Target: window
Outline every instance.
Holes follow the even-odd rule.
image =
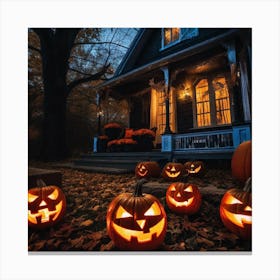
[[[206,79],[203,79],[197,84],[196,89],[196,101],[197,119],[197,123],[199,127],[202,126],[208,126],[211,124],[210,113],[210,103],[208,87],[208,83]]]
[[[230,100],[229,93],[225,77],[218,77],[213,79],[201,79],[195,87],[196,101],[196,115],[197,127],[201,127],[213,125],[222,125],[231,123]]]
[[[179,40],[180,36],[180,28],[164,28],[163,31],[163,47],[164,47],[170,44]]]

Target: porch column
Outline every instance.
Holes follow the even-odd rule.
[[[250,89],[249,85],[247,69],[247,65],[245,61],[243,60],[241,60],[239,64],[240,66],[240,77],[241,87],[242,101],[244,116],[244,121],[251,121],[251,115],[250,104],[249,95]]]
[[[170,80],[169,78],[170,76],[168,67],[163,67],[165,68],[161,68],[164,74],[165,88],[164,86],[165,100],[165,109],[166,115],[165,113],[166,121],[164,134],[172,134],[172,132],[170,128],[170,113],[169,109],[170,105]]]

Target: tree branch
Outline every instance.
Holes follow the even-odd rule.
[[[83,75],[91,76],[91,74],[85,73],[80,71],[76,69],[74,69],[70,67],[68,69],[72,71],[76,72]]]
[[[127,49],[129,49],[129,47],[113,42],[107,41],[103,42],[78,42],[74,43],[74,46],[79,45],[86,45],[101,44],[109,44],[114,45]]]
[[[89,82],[91,81],[100,79],[106,72],[107,70],[110,66],[110,64],[107,64],[98,72],[88,77],[82,78],[74,81],[68,84],[67,89],[67,95],[69,95],[72,90],[77,86],[83,83]]]

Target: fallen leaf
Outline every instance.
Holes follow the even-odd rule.
[[[89,219],[85,221],[84,221],[81,223],[80,224],[81,227],[85,226],[86,227],[87,227],[93,224],[93,221]]]

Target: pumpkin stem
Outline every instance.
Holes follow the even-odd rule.
[[[144,184],[148,181],[145,179],[140,179],[142,180],[138,180],[135,187],[134,196],[137,197],[141,197],[142,195],[142,188],[143,184]]]
[[[37,179],[36,182],[37,187],[45,187],[46,185],[46,183],[41,179]]]
[[[247,192],[251,191],[252,187],[252,178],[250,177],[246,180],[245,185],[243,189],[246,193]]]

